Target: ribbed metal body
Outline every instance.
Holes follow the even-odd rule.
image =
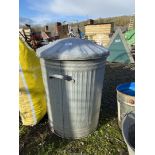
[[[84,61],[61,61],[55,60],[53,61],[45,59],[41,59],[42,72],[44,83],[46,90],[48,106],[48,113],[50,125],[54,130],[55,133],[62,137],[69,138],[79,138],[87,136],[90,132],[94,131],[97,127],[99,115],[101,100],[103,83],[104,77],[105,61],[106,57],[101,59],[90,60]]]
[[[122,126],[121,124],[122,128],[122,133],[123,137],[128,149],[129,155],[135,155],[135,112],[130,112],[128,113],[124,116],[124,117],[122,121]]]
[[[117,91],[117,99],[118,115],[118,122],[120,129],[121,127],[122,121],[125,115],[130,112],[133,111],[135,111],[135,97],[133,96],[127,95],[123,93],[122,93],[119,91]]]

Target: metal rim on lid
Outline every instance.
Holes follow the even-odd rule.
[[[88,60],[106,58],[109,54],[109,53],[108,49],[107,49],[102,46],[96,44],[91,41],[83,39],[77,38],[66,38],[64,39],[60,39],[53,42],[49,44],[37,49],[37,56],[44,59],[59,60]]]

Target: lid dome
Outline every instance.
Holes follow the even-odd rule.
[[[48,45],[42,47],[37,49],[37,56],[41,58],[47,59],[58,60],[83,60],[96,59],[104,57],[106,57],[110,54],[109,53],[108,49],[107,49],[102,46],[96,44],[91,41],[83,39],[77,38],[66,38],[64,39],[60,39],[48,44]]]

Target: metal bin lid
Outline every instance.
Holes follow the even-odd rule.
[[[107,49],[102,46],[96,44],[91,41],[83,39],[77,38],[66,38],[64,39],[60,39],[46,45],[42,47],[37,49],[37,56],[44,59],[61,60],[83,60],[96,59],[104,57],[106,57],[110,54],[109,53],[108,49]]]

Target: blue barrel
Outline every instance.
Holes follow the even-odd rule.
[[[120,128],[121,128],[121,124],[123,119],[127,112],[128,113],[132,111],[135,111],[135,82],[129,82],[131,83],[126,83],[118,85],[116,89],[117,91],[117,100],[118,116],[118,123]]]

